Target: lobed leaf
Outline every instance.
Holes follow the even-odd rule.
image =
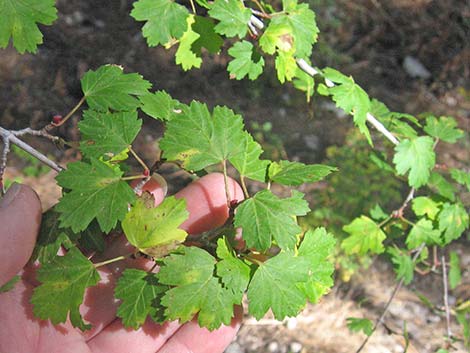
[[[351,235],[342,241],[341,248],[348,254],[356,253],[360,255],[364,255],[368,252],[379,254],[384,251],[383,241],[385,240],[386,236],[379,226],[373,220],[366,216],[362,215],[361,217],[355,219],[349,224],[343,227],[344,231]]]
[[[263,57],[258,55],[257,61],[255,61],[256,52],[254,50],[254,46],[249,42],[244,40],[240,42],[235,43],[228,51],[229,55],[235,58],[229,62],[228,68],[229,74],[238,80],[242,79],[246,76],[248,76],[250,80],[255,80],[263,71],[264,61]]]
[[[298,162],[293,162],[285,160],[281,160],[280,162],[272,162],[269,167],[268,174],[269,179],[273,181],[284,185],[297,186],[307,182],[311,183],[319,181],[323,179],[332,172],[337,170],[337,168],[318,164],[308,165]]]
[[[426,124],[423,130],[431,136],[439,139],[446,142],[450,143],[454,143],[465,135],[462,129],[457,128],[457,123],[455,119],[451,117],[441,117],[438,119],[433,116],[429,116],[426,120]]]
[[[246,34],[248,30],[248,23],[252,15],[250,9],[246,8],[243,3],[237,0],[215,0],[208,13],[213,18],[218,20],[219,22],[215,27],[215,31],[220,34],[224,35],[228,37],[233,37],[237,36],[243,38]]]

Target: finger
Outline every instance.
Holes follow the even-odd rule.
[[[241,307],[236,307],[235,316],[230,326],[224,326],[212,332],[204,328],[199,327],[195,319],[194,320],[182,326],[164,345],[157,353],[222,353],[231,342],[238,331],[242,318],[242,311]]]
[[[0,274],[0,286],[4,284],[23,268],[29,259],[34,248],[41,221],[41,206],[40,201],[36,193],[30,187],[14,183],[9,189],[5,195],[0,201],[0,259],[2,259],[2,264]]]
[[[209,174],[194,182],[174,196],[178,198],[186,198],[189,219],[180,226],[190,233],[202,232],[221,225],[226,221],[228,214],[224,178],[222,174]],[[148,269],[154,263],[141,258],[136,260],[130,259],[110,265],[107,270],[105,283],[101,282],[95,289],[88,290],[85,297],[85,301],[80,310],[86,321],[90,322],[94,328],[90,331],[85,332],[84,336],[89,340],[98,334],[104,337],[103,341],[108,341],[107,337],[121,334],[129,331],[122,327],[120,320],[113,324],[112,328],[103,330],[115,317],[118,304],[113,296],[113,290],[115,283],[115,278],[109,278],[109,273],[116,277],[127,267]],[[122,237],[112,244],[109,250],[103,258],[107,259],[131,253],[134,249]],[[228,179],[229,190],[232,196],[240,201],[243,197],[243,191],[233,179]]]

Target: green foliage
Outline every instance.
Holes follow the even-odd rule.
[[[458,239],[462,235],[463,231],[469,227],[469,216],[467,212],[464,207],[460,204],[456,204],[444,203],[443,208],[438,217],[439,225],[439,229],[443,234],[443,244],[446,245],[450,243],[453,240]]]
[[[134,3],[131,15],[135,20],[146,22],[142,29],[143,35],[147,40],[148,46],[155,46],[160,44],[165,45],[175,39],[180,39],[183,35],[187,28],[186,20],[189,14],[185,7],[171,0],[139,0]]]
[[[398,280],[403,279],[403,282],[406,286],[412,282],[414,273],[414,264],[412,258],[407,254],[396,248],[392,247],[387,250],[387,251],[391,258],[392,263],[395,265],[395,269],[396,275]]]
[[[246,34],[248,30],[248,25],[251,15],[250,9],[246,8],[242,2],[235,0],[215,0],[208,14],[213,18],[220,22],[215,27],[215,31],[220,34],[225,35],[228,37],[233,37],[237,36],[243,38]]]
[[[324,165],[308,165],[298,162],[293,162],[282,160],[279,162],[274,162],[269,166],[268,177],[274,182],[286,185],[297,186],[309,182],[316,182],[322,180],[332,172],[337,170],[336,168]]]
[[[351,254],[356,253],[360,255],[364,255],[368,252],[379,254],[384,252],[383,240],[387,237],[378,224],[368,217],[364,215],[353,220],[353,222],[343,227],[344,231],[350,234],[349,238],[344,239],[341,246],[347,254]]]
[[[452,168],[450,171],[452,177],[456,182],[465,186],[466,186],[467,190],[470,191],[470,172],[466,172],[458,169]]]
[[[31,301],[33,305],[33,311],[35,316],[41,319],[50,319],[53,324],[64,323],[69,315],[70,320],[73,325],[83,330],[92,328],[91,326],[84,323],[79,312],[79,307],[83,300],[85,289],[98,283],[100,276],[93,265],[78,249],[74,247],[64,256],[59,256],[55,257],[49,262],[42,265],[37,272],[37,280],[42,284],[35,288]]]
[[[250,80],[254,80],[263,72],[264,61],[263,57],[258,55],[257,61],[254,61],[254,57],[256,57],[256,52],[254,52],[254,47],[249,41],[245,41],[235,43],[233,47],[229,49],[228,53],[234,58],[229,64],[227,68],[230,74],[238,80],[248,76]]]
[[[166,198],[161,204],[154,208],[154,199],[150,194],[145,193],[143,198],[139,198],[130,211],[126,215],[122,223],[122,227],[128,241],[140,251],[144,253],[158,258],[163,256],[176,247],[185,240],[187,233],[183,230],[178,228],[188,217],[188,212],[186,209],[186,203],[184,199],[176,199],[174,196]]]
[[[347,321],[347,326],[350,331],[355,332],[359,332],[361,331],[368,336],[371,336],[373,332],[373,322],[368,319],[350,317],[346,319]]]
[[[412,208],[416,215],[419,216],[428,215],[426,216],[430,218],[428,219],[434,220],[436,216],[439,212],[439,204],[432,200],[431,198],[423,196],[421,196],[413,199],[412,204]]]
[[[167,92],[163,91],[157,91],[157,92],[144,95],[140,96],[139,98],[142,105],[141,108],[147,115],[158,120],[167,121],[172,119],[177,116],[179,111],[180,111],[181,103],[171,97]]]
[[[441,231],[433,228],[433,223],[429,220],[424,219],[420,219],[412,228],[406,240],[406,243],[409,249],[414,249],[418,247],[423,243],[425,243],[428,245],[440,245],[441,241],[440,237],[441,235]]]
[[[109,159],[114,157],[128,148],[133,142],[141,128],[143,121],[137,118],[137,112],[102,113],[92,110],[87,110],[83,115],[83,119],[79,124],[81,135],[80,149],[86,157],[97,158],[104,156]]]
[[[0,23],[0,48],[6,48],[11,38],[14,46],[20,54],[27,52],[35,53],[37,50],[37,46],[43,42],[43,37],[40,31],[37,24],[50,25],[57,19],[57,11],[54,0],[24,0],[20,1],[0,0],[0,12],[2,19]]]
[[[202,63],[202,59],[195,54],[192,50],[192,46],[201,36],[192,29],[192,25],[195,21],[194,17],[195,16],[191,15],[187,17],[187,29],[179,40],[180,43],[178,49],[175,54],[176,64],[182,65],[182,69],[186,71],[194,67],[199,68]]]
[[[452,251],[450,254],[450,259],[449,280],[449,284],[451,289],[455,289],[461,282],[462,278],[462,275],[460,267],[460,260],[458,255],[456,252]]]
[[[92,158],[90,163],[82,162],[75,162],[68,165],[68,169],[63,171],[56,177],[57,181],[61,187],[71,190],[65,193],[56,207],[56,210],[60,212],[61,227],[70,227],[75,233],[86,229],[92,220],[96,218],[103,232],[108,232],[116,226],[117,222],[123,220],[127,212],[128,205],[134,201],[135,197],[134,193],[127,183],[121,180],[122,172],[118,169],[114,169],[102,162]]]
[[[117,312],[117,316],[121,318],[124,326],[137,329],[143,324],[149,314],[152,318],[156,317],[158,310],[154,305],[155,299],[167,289],[159,284],[155,274],[140,270],[134,269],[126,269],[119,279],[115,289],[115,297],[122,300]]]
[[[235,216],[234,225],[243,229],[243,237],[246,242],[248,247],[256,249],[260,251],[266,251],[270,246],[273,240],[283,249],[288,249],[293,250],[297,241],[297,235],[301,234],[301,229],[298,225],[294,216],[304,215],[310,210],[307,203],[303,198],[303,194],[299,192],[293,193],[292,197],[283,199],[279,198],[268,190],[262,190],[252,197],[244,201],[238,208]]]
[[[396,166],[396,169],[399,175],[404,175],[409,171],[408,181],[409,185],[415,188],[419,188],[427,183],[430,177],[430,172],[435,164],[435,154],[433,150],[434,141],[429,136],[422,136],[411,140],[407,139],[403,140],[395,149],[396,153],[393,160]]]
[[[426,119],[426,124],[423,130],[431,136],[439,139],[446,142],[451,143],[455,143],[458,139],[462,138],[464,134],[463,130],[457,128],[457,123],[454,118],[448,117],[440,117],[438,120],[435,116],[431,116]]]
[[[111,109],[115,111],[132,111],[141,105],[136,96],[140,96],[148,93],[148,89],[152,86],[149,82],[143,79],[141,75],[135,73],[129,74],[124,74],[122,67],[114,65],[106,65],[101,67],[94,71],[88,71],[83,77],[81,81],[82,89],[87,102],[90,108],[98,111],[105,112]]]
[[[0,287],[0,294],[12,290],[16,284],[21,278],[19,275],[17,275],[13,277],[7,282],[1,286]]]

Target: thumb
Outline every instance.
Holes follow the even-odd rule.
[[[14,183],[0,201],[0,258],[2,262],[0,273],[0,286],[7,282],[25,266],[31,255],[35,244],[41,221],[41,206],[40,201],[36,193],[30,187]]]

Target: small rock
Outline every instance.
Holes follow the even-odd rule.
[[[405,71],[406,71],[408,75],[414,78],[418,78],[427,79],[431,77],[431,73],[426,68],[419,60],[411,56],[406,56],[403,63],[403,67]]]
[[[299,353],[301,352],[303,347],[301,343],[297,342],[293,341],[295,342],[291,342],[289,346],[289,351],[293,353]]]
[[[287,329],[292,330],[296,329],[298,322],[296,318],[288,318],[286,322],[286,325]]]
[[[280,345],[277,341],[273,341],[269,343],[267,347],[267,350],[272,353],[279,353],[280,351]]]
[[[243,349],[238,342],[234,341],[225,349],[224,353],[244,353],[244,351]]]

